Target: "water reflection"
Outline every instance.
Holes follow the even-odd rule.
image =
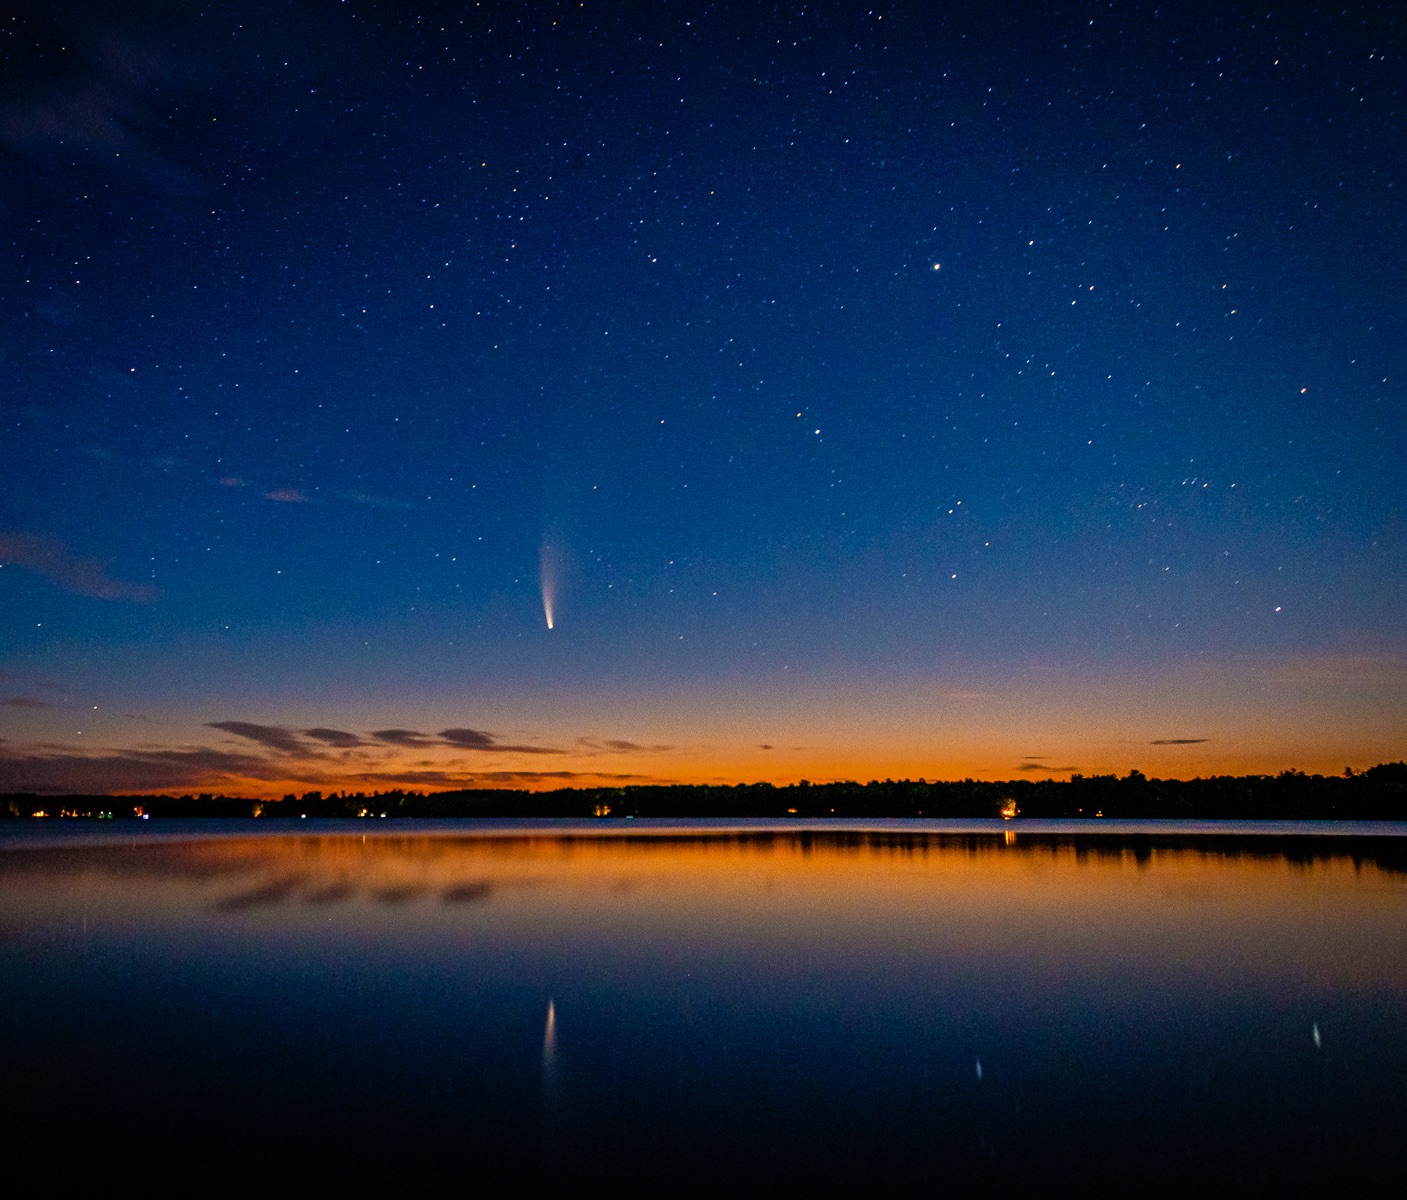
[[[1115,836],[1073,838],[1013,828],[958,833],[891,827],[871,830],[736,830],[658,835],[321,834],[98,842],[0,850],[0,1013],[0,1125],[12,1161],[56,1164],[57,1180],[145,1180],[214,1163],[250,1187],[273,1172],[292,1186],[438,1188],[472,1178],[479,1190],[849,1192],[864,1188],[1028,1191],[1065,1176],[1096,1186],[1216,1190],[1365,1185],[1406,1165],[1394,1118],[1407,1101],[1407,883],[1401,839]],[[570,1014],[570,1087],[563,1086],[562,1014]],[[90,1130],[76,1152],[65,1130]]]
[[[349,899],[355,892],[353,885],[345,880],[337,880],[324,884],[320,884],[305,892],[302,897],[305,903],[318,905],[335,904]]]
[[[215,901],[213,907],[225,911],[238,911],[273,906],[281,903],[293,895],[305,881],[303,876],[295,875],[274,879],[240,891]],[[324,887],[314,894],[325,893]]]
[[[488,899],[492,891],[492,885],[486,882],[473,882],[449,886],[443,889],[441,897],[446,904],[461,904],[472,903]]]
[[[558,1086],[557,1039],[555,1002],[549,999],[547,1007],[545,1026],[542,1047],[542,1093],[544,1108],[551,1109],[556,1106]]]

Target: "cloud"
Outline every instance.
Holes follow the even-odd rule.
[[[480,772],[428,767],[403,770],[329,775],[320,764],[307,764],[293,770],[285,753],[273,757],[201,747],[155,748],[79,753],[65,747],[18,747],[0,740],[0,791],[42,794],[228,791],[247,794],[252,783],[285,787],[294,783],[323,789],[360,786],[453,789],[513,785],[563,785],[595,782],[615,785],[656,780],[640,774],[558,770],[551,771],[507,770]],[[263,746],[277,740],[280,728],[225,721],[215,727],[242,726],[261,735],[250,739]]]
[[[445,729],[440,732],[441,744],[461,749],[493,752],[531,754],[560,754],[565,752],[555,748],[516,744],[503,744],[498,742],[495,736],[486,732],[470,729]]]
[[[220,730],[257,743],[282,753],[303,755],[307,754],[307,749],[292,730],[284,727],[264,725],[239,721],[207,722],[208,727]]]
[[[21,104],[10,104],[0,115],[0,141],[23,153],[39,157],[73,146],[81,148],[91,160],[125,174],[134,174],[149,184],[174,195],[191,194],[199,189],[194,177],[171,161],[153,152],[133,131],[154,120],[139,90],[112,79],[93,80],[65,90],[54,88]]]
[[[40,534],[0,533],[0,565],[17,565],[33,571],[55,585],[78,594],[101,599],[122,600],[140,603],[151,603],[159,599],[160,593],[154,586],[112,579],[107,573],[105,564],[99,560],[75,555],[64,542]]]
[[[551,781],[567,781],[579,779],[607,780],[617,784],[650,778],[644,775],[629,773],[617,773],[577,772],[565,770],[563,771],[498,771],[482,773],[477,776],[480,781],[497,783]]]
[[[226,476],[220,478],[216,481],[218,485],[228,488],[242,488],[247,486],[247,482],[243,479],[237,476]]]
[[[552,771],[517,770],[475,771],[452,752],[566,754],[552,747],[503,744],[491,732],[455,727],[436,734],[395,727],[368,735],[327,727],[298,728],[226,719],[205,726],[240,739],[245,745],[221,749],[201,746],[151,746],[83,751],[65,745],[0,743],[0,790],[43,794],[199,791],[264,792],[296,783],[324,789],[370,785],[438,790],[492,786],[562,785],[574,782],[626,783],[648,779],[643,775],[565,769]],[[0,701],[0,707],[54,707],[30,695]],[[406,750],[439,751],[435,757],[404,754]],[[327,747],[348,752],[333,756]]]
[[[358,780],[374,785],[397,784],[412,786],[438,785],[443,787],[470,788],[491,784],[550,782],[565,783],[580,780],[605,780],[616,784],[649,778],[638,774],[582,772],[568,770],[548,771],[520,771],[506,770],[482,772],[456,772],[437,770],[413,770],[396,773],[370,773],[357,776]]]
[[[414,748],[422,748],[433,747],[440,744],[434,737],[414,730],[398,729],[392,729],[373,731],[372,736],[381,741],[389,744]]]
[[[644,753],[665,752],[674,748],[670,746],[658,744],[650,745],[637,743],[622,739],[601,739],[582,737],[577,739],[578,744],[588,749],[600,752],[625,753]]]
[[[265,498],[273,501],[287,503],[309,503],[310,499],[305,493],[298,489],[290,488],[276,488],[264,493]]]
[[[494,735],[483,731],[466,728],[453,728],[442,730],[437,736],[414,730],[394,728],[374,731],[371,736],[384,743],[408,748],[423,749],[440,747],[485,752],[531,754],[559,754],[564,752],[555,748],[526,745],[499,743]]]
[[[453,728],[440,731],[440,735],[447,743],[461,748],[486,750],[497,749],[494,736],[486,732],[465,728],[459,729]]]
[[[104,169],[130,177],[172,195],[191,195],[199,191],[199,183],[189,171],[155,149],[156,139],[147,136],[145,131],[159,128],[167,114],[161,100],[172,93],[173,75],[159,54],[110,28],[97,38],[92,28],[65,30],[66,40],[90,43],[79,49],[82,75],[70,70],[67,79],[56,75],[42,84],[24,89],[23,98],[0,107],[0,141],[22,154],[38,158],[72,155],[75,149]]]
[[[492,733],[466,728],[449,728],[433,734],[411,729],[391,728],[374,731],[370,734],[373,742],[354,732],[325,727],[309,728],[300,732],[287,727],[267,725],[244,721],[221,721],[208,723],[209,727],[252,741],[283,754],[316,757],[318,752],[300,739],[307,738],[327,746],[348,749],[374,746],[376,742],[407,749],[448,749],[500,753],[537,754],[561,754],[565,751],[550,747],[500,743]]]
[[[303,730],[304,736],[329,745],[340,748],[350,748],[368,745],[358,734],[327,728],[319,727]]]
[[[1016,769],[1023,772],[1042,772],[1055,774],[1080,771],[1080,767],[1076,765],[1056,766],[1050,766],[1042,762],[1028,761],[1020,764]]]
[[[49,4],[19,6],[38,8],[43,18],[27,22],[30,35],[52,51],[13,63],[0,102],[0,143],[33,158],[77,167],[77,160],[174,196],[190,196],[202,190],[197,176],[168,154],[167,126],[210,82],[212,63],[195,40],[195,14],[182,18],[163,12],[158,29],[142,6]],[[229,63],[228,47],[219,60]]]
[[[33,709],[54,708],[59,706],[33,696],[19,695],[0,700],[0,707]]]
[[[454,787],[472,786],[475,776],[439,770],[422,770],[398,772],[378,772],[361,774],[356,777],[361,782],[378,785],[393,784],[412,786],[431,786]]]
[[[70,752],[0,751],[0,792],[28,792],[48,794],[183,790],[212,790],[226,783],[236,783],[248,779],[279,781],[288,778],[287,772],[260,757],[202,748],[119,751],[86,756]]]
[[[1150,745],[1188,745],[1207,743],[1211,739],[1205,738],[1170,738],[1168,739],[1157,739],[1149,742]]]
[[[498,752],[524,754],[549,755],[559,755],[567,752],[559,748],[538,746],[523,744],[495,744],[491,749]]]
[[[364,506],[394,511],[404,511],[412,509],[413,505],[404,501],[363,493],[338,491],[333,493],[339,498],[349,502]]]

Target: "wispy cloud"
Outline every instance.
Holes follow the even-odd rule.
[[[499,742],[495,735],[484,731],[467,728],[448,728],[434,735],[411,729],[391,728],[371,732],[372,737],[385,744],[414,749],[447,748],[480,752],[531,754],[560,754],[565,752],[555,748],[523,744],[508,744]]]
[[[113,579],[102,561],[77,555],[61,540],[40,535],[10,532],[0,534],[0,566],[16,565],[31,570],[55,585],[77,594],[103,599],[150,603],[158,600],[160,593],[154,586]]]
[[[675,747],[662,744],[643,744],[623,739],[602,739],[587,737],[577,738],[577,745],[593,752],[625,754],[667,752]]]
[[[0,707],[23,709],[42,709],[59,707],[50,702],[28,695],[19,695],[11,697],[0,699]]]
[[[349,502],[367,507],[378,508],[393,511],[404,511],[412,509],[413,505],[407,502],[392,498],[363,493],[338,491],[333,494],[339,498]]]
[[[86,754],[61,746],[17,746],[0,738],[0,792],[23,792],[39,794],[199,791],[266,792],[294,784],[325,789],[391,788],[454,789],[488,786],[533,786],[595,781],[616,784],[647,780],[647,776],[562,769],[549,771],[517,770],[473,771],[435,764],[409,766],[398,770],[391,763],[365,770],[347,769],[345,762],[333,767],[327,758],[301,759],[279,745],[279,727],[255,726],[240,736],[259,733],[248,739],[275,752],[266,754],[229,751],[206,747],[111,749]]]
[[[552,781],[599,780],[621,784],[648,779],[650,777],[633,773],[609,773],[565,771],[498,771],[482,773],[476,777],[485,782],[506,783],[519,782],[526,783]]]
[[[322,727],[303,730],[303,735],[316,741],[338,748],[351,748],[365,746],[369,744],[357,734],[340,730]]]
[[[69,147],[79,147],[90,160],[126,175],[135,175],[148,184],[173,195],[191,195],[200,189],[194,176],[173,161],[154,151],[151,144],[135,132],[139,127],[156,123],[138,82],[110,77],[91,80],[66,90],[50,88],[22,103],[11,104],[0,112],[0,141],[28,156],[44,157]]]
[[[41,78],[25,80],[0,107],[0,141],[19,153],[38,159],[71,161],[76,155],[103,169],[174,196],[188,196],[202,190],[196,175],[164,151],[161,129],[196,81],[195,56],[172,51],[170,26],[163,26],[166,44],[132,22],[107,11],[114,6],[49,5],[40,6],[66,44],[62,64],[50,64]]]
[[[1053,774],[1059,774],[1079,771],[1080,767],[1076,765],[1052,766],[1040,762],[1028,761],[1020,764],[1016,769],[1022,772],[1043,772]]]
[[[459,772],[439,770],[411,770],[402,772],[376,772],[357,776],[358,780],[370,785],[437,786],[448,788],[470,788],[487,785],[550,783],[568,784],[577,781],[603,781],[620,784],[642,780],[648,777],[634,774],[585,772],[566,770],[551,771],[505,770],[482,772]]]
[[[455,728],[441,731],[440,736],[447,742],[460,748],[485,750],[497,748],[493,735],[483,731],[465,728]]]
[[[1149,742],[1150,745],[1162,746],[1173,745],[1189,745],[1200,744],[1208,742],[1211,739],[1198,737],[1200,738],[1176,738],[1156,739]]]
[[[521,744],[506,744],[498,742],[495,736],[486,732],[470,729],[451,728],[440,731],[439,735],[445,745],[461,749],[506,753],[535,754],[559,754],[565,752],[555,748]]]
[[[435,737],[413,730],[392,728],[372,732],[372,736],[382,742],[392,745],[411,748],[430,748],[440,744]]]
[[[277,781],[289,778],[287,771],[263,757],[198,747],[180,749],[128,750],[86,755],[63,751],[0,751],[0,792],[31,792],[40,794],[91,793],[211,789],[248,780]]]
[[[207,727],[217,729],[254,742],[284,754],[303,755],[308,754],[308,748],[298,738],[294,731],[282,726],[272,726],[240,721],[207,722]]]
[[[259,794],[298,784],[325,789],[389,788],[453,789],[486,786],[548,786],[579,782],[628,783],[652,778],[641,774],[582,770],[573,762],[555,770],[476,770],[464,754],[563,755],[574,752],[552,747],[502,742],[493,732],[455,726],[433,733],[398,726],[366,734],[325,726],[302,728],[240,720],[207,722],[206,727],[239,740],[223,747],[146,745],[135,748],[78,748],[65,744],[0,742],[0,789],[41,793],[228,790]],[[622,739],[577,739],[579,759],[600,753],[635,753],[656,749]],[[14,708],[55,707],[27,694],[0,701],[0,705]]]
[[[310,499],[303,491],[293,488],[275,488],[264,493],[265,497],[270,500],[283,503],[310,503]]]
[[[208,727],[251,741],[283,754],[316,757],[322,753],[321,746],[348,749],[392,747],[419,750],[439,749],[510,754],[562,754],[567,752],[554,747],[500,742],[494,733],[470,728],[447,728],[435,734],[407,728],[389,728],[373,731],[367,737],[354,732],[328,727],[314,727],[300,731],[290,727],[235,720],[208,722]],[[646,749],[630,743],[603,743],[617,748]],[[319,744],[311,747],[303,738]]]

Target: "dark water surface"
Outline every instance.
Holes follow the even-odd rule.
[[[462,823],[161,824],[51,837],[52,821],[0,834],[0,1144],[7,1173],[42,1171],[52,1189],[67,1184],[506,1194],[1034,1193],[1065,1184],[1093,1193],[1299,1194],[1400,1186],[1407,1177],[1407,847],[1402,828],[1284,837],[1233,825],[1194,835],[1167,825],[1081,833],[916,822],[819,829],[602,822],[573,828]]]

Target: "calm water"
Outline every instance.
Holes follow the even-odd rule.
[[[856,1192],[876,1186],[913,1192],[1029,1193],[1069,1179],[1093,1191],[1302,1192],[1401,1182],[1407,1161],[1407,837],[1177,836],[1165,830],[1073,835],[901,822],[836,831],[598,823],[575,830],[399,822],[306,824],[251,836],[251,822],[165,837],[154,826],[35,838],[36,821],[0,837],[0,1137],[7,1173],[42,1167],[53,1185],[80,1182],[510,1194]]]

